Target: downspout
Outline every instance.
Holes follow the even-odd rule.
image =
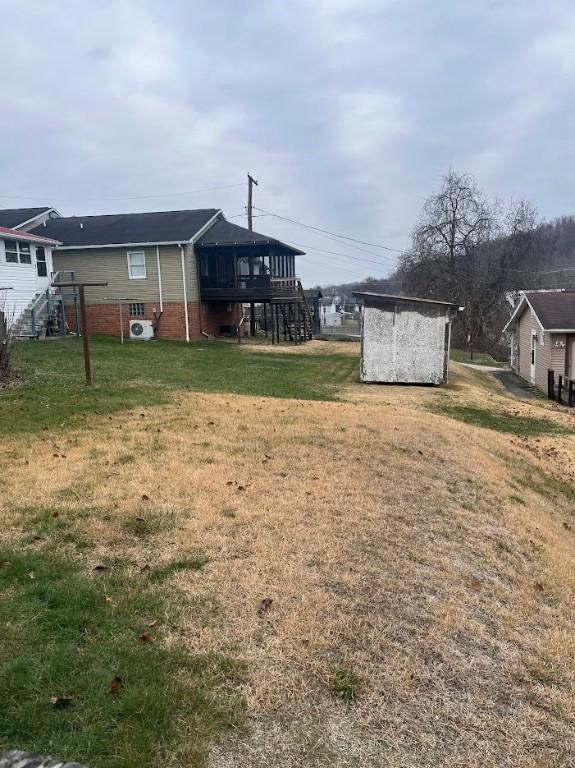
[[[194,255],[196,266],[196,273],[197,285],[198,299],[199,309],[198,313],[199,321],[199,330],[200,334],[206,337],[209,336],[203,330],[202,314],[203,314],[202,306],[201,289],[200,283],[201,277],[200,266],[197,251],[196,253],[195,247],[192,242],[192,247]]]
[[[188,311],[187,294],[187,286],[185,266],[185,247],[181,243],[179,244],[181,255],[181,263],[183,287],[184,301],[185,332],[186,334],[186,342],[190,342],[189,315]]]
[[[160,252],[160,248],[157,244],[156,249],[157,267],[158,277],[159,299],[160,308],[160,312],[163,312],[163,301],[162,278],[161,273]]]

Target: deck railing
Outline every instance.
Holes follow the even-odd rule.
[[[575,406],[575,380],[562,374],[555,375],[554,370],[548,369],[548,398],[561,404],[565,404],[571,407]],[[566,394],[566,402],[563,400]]]

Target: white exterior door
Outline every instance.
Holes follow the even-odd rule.
[[[536,358],[537,340],[537,336],[535,332],[532,332],[531,337],[530,362],[530,381],[535,384],[536,368]]]
[[[575,381],[575,338],[570,339],[569,358],[570,363],[568,376]]]
[[[36,268],[36,293],[42,293],[46,291],[49,285],[51,268],[50,251],[47,247],[35,246]]]

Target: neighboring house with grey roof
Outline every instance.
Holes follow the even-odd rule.
[[[32,308],[48,290],[52,271],[52,250],[59,244],[56,240],[43,236],[0,225],[0,310],[15,334],[24,336],[33,335],[29,322]],[[0,220],[5,220],[9,217],[3,218],[0,210]]]
[[[521,377],[535,385],[540,391],[548,393],[548,371],[553,370],[556,377],[560,375],[575,379],[575,291],[536,291],[524,292],[504,330],[510,335],[511,347],[511,366]]]
[[[119,299],[128,305],[123,318],[123,333],[130,334],[130,320],[146,321],[158,337],[192,340],[224,332],[237,333],[244,303],[257,303],[266,307],[266,333],[269,327],[278,339],[275,324],[283,316],[293,334],[299,338],[308,314],[304,294],[296,274],[295,257],[304,253],[276,239],[247,229],[227,221],[220,209],[206,209],[145,213],[65,217],[48,215],[34,227],[35,234],[56,239],[61,243],[54,253],[55,280],[69,279],[72,273],[76,281],[107,282],[108,286],[91,288],[86,295],[90,332],[120,335]],[[68,323],[75,330],[75,313],[69,305]]]

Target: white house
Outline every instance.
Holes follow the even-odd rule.
[[[52,248],[59,244],[55,240],[16,229],[0,226],[0,308],[4,313],[9,326],[17,323],[40,295],[48,290],[53,269],[52,256]]]

